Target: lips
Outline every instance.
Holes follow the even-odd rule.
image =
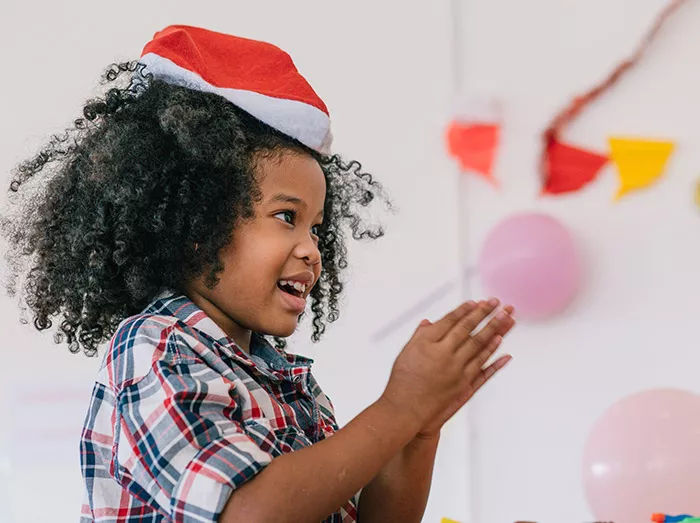
[[[306,306],[306,298],[309,294],[313,285],[316,276],[310,271],[303,271],[296,274],[283,277],[278,281],[277,286],[285,308],[297,314],[302,313]]]
[[[290,311],[300,315],[305,309],[306,305],[306,301],[304,297],[297,296],[286,291],[278,287],[278,291],[281,297],[284,307]]]

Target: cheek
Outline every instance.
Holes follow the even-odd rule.
[[[242,282],[252,293],[266,293],[272,290],[276,289],[277,281],[281,277],[290,253],[282,242],[266,241],[259,241],[252,243],[241,257],[240,272],[236,277],[243,280]]]
[[[276,265],[283,264],[289,254],[289,249],[285,242],[285,237],[278,232],[272,223],[252,227],[239,237],[235,247],[236,251],[235,256],[245,265],[247,271],[256,271],[261,272],[268,271]]]
[[[270,281],[273,276],[275,263],[273,258],[261,242],[249,241],[238,241],[223,252],[221,261],[224,265],[224,272],[219,274],[222,282],[226,282],[229,291],[250,299],[254,296],[270,286]]]
[[[276,283],[281,276],[282,269],[284,268],[287,257],[281,251],[280,247],[267,249],[259,247],[248,252],[245,261],[245,269],[240,272],[245,276],[250,285],[257,288],[269,286]]]

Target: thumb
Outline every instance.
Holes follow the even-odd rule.
[[[415,330],[412,336],[412,339],[416,339],[416,338],[421,336],[424,333],[423,328],[432,325],[432,324],[429,320],[425,319],[423,319]]]

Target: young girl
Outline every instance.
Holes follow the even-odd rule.
[[[35,186],[18,220],[4,220],[3,227],[14,250],[15,278],[20,255],[33,257],[23,290],[37,329],[51,328],[53,316],[61,315],[57,343],[65,337],[71,351],[95,355],[100,342],[109,341],[93,392],[80,442],[85,491],[81,522],[139,523],[148,522],[420,522],[426,504],[440,428],[510,357],[485,365],[513,324],[510,306],[493,315],[499,301],[467,302],[435,323],[423,320],[396,360],[383,395],[342,429],[337,428],[332,405],[310,373],[311,360],[285,352],[284,339],[293,333],[304,310],[313,315],[313,341],[320,339],[327,322],[337,320],[342,268],[346,268],[345,230],[356,239],[381,237],[382,230],[365,226],[357,211],[382,196],[381,186],[357,164],[330,154],[331,136],[327,109],[284,52],[271,45],[188,26],[171,26],[156,34],[138,61],[111,66],[104,81],[128,80],[127,86],[112,85],[104,97],[89,101],[68,135],[55,138],[34,158],[18,166],[11,184],[12,193]]]

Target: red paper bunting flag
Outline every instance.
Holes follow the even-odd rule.
[[[654,21],[653,25],[631,57],[621,63],[600,83],[582,95],[575,98],[561,111],[556,116],[544,132],[540,167],[542,176],[543,192],[548,193],[562,193],[577,190],[595,177],[596,170],[589,179],[585,179],[584,172],[591,174],[594,166],[602,160],[595,159],[596,153],[578,149],[576,155],[566,151],[566,164],[579,160],[583,164],[575,169],[568,167],[568,171],[578,171],[580,179],[576,182],[566,183],[562,181],[563,172],[551,170],[560,162],[548,158],[551,153],[562,153],[560,136],[565,127],[579,115],[585,107],[601,96],[605,92],[616,84],[621,78],[626,73],[639,62],[656,37],[665,21],[688,0],[671,0]]]
[[[547,194],[560,194],[579,190],[585,185],[595,179],[600,171],[610,160],[607,156],[552,140],[547,149],[546,159],[547,163],[546,168],[548,175],[545,181],[543,192]]]
[[[447,132],[447,144],[449,153],[457,160],[462,170],[476,172],[492,183],[496,183],[492,175],[492,170],[500,132],[500,125],[491,123],[465,123],[454,121],[449,126]]]

